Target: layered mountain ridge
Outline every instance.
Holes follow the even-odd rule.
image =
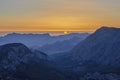
[[[51,56],[41,51],[34,49],[29,48],[23,44],[21,43],[11,43],[3,45],[0,46],[0,79],[7,80],[90,80],[118,80],[120,79],[119,75],[120,77],[120,28],[106,27],[105,26],[100,28],[86,38],[81,41],[81,38],[80,40],[76,46],[73,49],[66,52],[59,53],[51,55]],[[72,45],[76,40],[73,39],[80,39],[78,38],[74,38],[73,36],[73,38],[63,41],[62,43],[60,40],[59,45],[57,42],[59,49],[62,45],[66,45],[65,43],[69,42],[69,40]],[[49,46],[51,47],[53,44]],[[64,50],[64,46],[62,47]],[[54,50],[54,45],[53,48]],[[72,43],[71,41],[72,39]]]
[[[43,45],[47,44],[51,44],[57,41],[61,41],[68,40],[76,36],[76,37],[80,38],[84,38],[84,36],[90,35],[87,33],[72,33],[64,35],[52,36],[49,34],[48,33],[44,34],[31,34],[33,33],[29,34],[25,34],[15,33],[11,33],[9,34],[8,34],[4,36],[0,37],[0,43],[1,45],[9,43],[22,43],[29,47],[37,46],[41,47]]]
[[[3,45],[9,43],[21,43],[25,45],[30,48],[31,48],[47,53],[48,55],[52,53],[62,52],[67,51],[74,47],[76,45],[74,44],[78,44],[80,41],[84,40],[88,35],[89,37],[89,33],[73,33],[62,35],[55,36],[51,36],[51,35],[47,33],[43,34],[31,34],[33,33],[27,34],[14,33],[10,33],[4,36],[0,37],[0,45]],[[60,48],[63,48],[58,45],[60,44],[61,46],[62,44],[65,49],[67,47],[67,49],[68,50],[62,49]],[[77,39],[73,41],[73,38],[75,38]],[[72,43],[67,43],[68,41]],[[55,49],[54,49],[55,47],[59,47]],[[66,43],[65,45],[63,44]],[[68,48],[67,46],[69,46]]]

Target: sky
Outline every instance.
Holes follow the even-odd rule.
[[[102,26],[111,26],[120,27],[120,0],[0,0],[0,31],[86,31],[93,31],[98,28]]]

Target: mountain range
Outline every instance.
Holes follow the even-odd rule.
[[[3,45],[0,46],[0,79],[5,80],[119,80],[120,78],[120,28],[108,27],[103,26],[90,35],[86,38],[82,39],[84,40],[76,41],[79,40],[77,37],[72,37],[67,40],[60,41],[56,41],[54,44],[50,44],[48,45],[49,47],[44,46],[47,53],[52,52],[53,52],[51,56],[42,51],[27,47],[28,45],[27,46],[22,43],[11,43]],[[70,44],[75,45],[70,48],[72,49],[67,49],[68,48]],[[62,50],[61,52],[59,51],[63,49],[64,49],[62,53]],[[59,53],[55,54],[54,53],[58,51],[58,52]],[[59,48],[61,49],[57,49],[57,47]],[[48,48],[52,47],[51,48],[51,49]]]
[[[107,27],[102,27],[99,29],[94,33],[89,36],[84,40],[82,41],[70,51],[64,53],[60,53],[56,55],[52,55],[54,56],[54,61],[57,63],[62,63],[60,64],[56,64],[65,69],[76,71],[79,72],[110,72],[119,72],[120,70],[120,30],[119,28]]]
[[[64,35],[52,36],[49,34],[48,33],[44,34],[31,34],[33,33],[29,34],[23,34],[15,33],[11,33],[9,34],[8,34],[4,36],[0,37],[0,45],[3,45],[9,43],[21,43],[26,45],[27,47],[39,50],[39,51],[46,52],[48,54],[62,51],[62,52],[70,50],[71,48],[75,46],[75,44],[76,44],[85,39],[89,34],[90,33],[72,33]],[[63,45],[63,47],[67,48],[67,50],[63,49],[60,49],[59,45],[58,47],[59,43],[61,45]],[[73,41],[75,42],[72,42],[74,37],[75,38],[77,39],[75,40]],[[54,49],[54,50],[52,49],[56,47],[57,47],[59,48],[58,49]],[[66,43],[67,42],[69,41],[72,43]],[[65,43],[67,44],[65,44],[65,47],[63,44]],[[68,46],[69,46],[68,48],[67,46]]]
[[[73,48],[81,41],[85,39],[88,35],[85,35],[81,38],[80,38],[76,36],[68,40],[60,41],[58,41],[52,44],[47,44],[41,47],[38,47],[37,50],[47,53],[49,53],[49,55],[60,53],[69,51]],[[84,37],[84,38],[83,39],[83,37]]]

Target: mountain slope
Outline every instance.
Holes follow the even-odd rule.
[[[65,75],[58,70],[53,67],[50,62],[41,58],[31,51],[24,45],[20,43],[10,43],[12,44],[8,44],[0,46],[0,78],[4,80],[27,80],[25,79],[30,80],[67,80],[65,76]],[[43,54],[42,52],[41,55]],[[40,55],[40,52],[39,53]]]
[[[32,57],[33,55],[31,51],[24,45],[20,43],[15,43],[11,44],[7,44],[2,46],[0,46],[0,65],[6,69],[9,69],[7,68],[11,69],[15,69],[15,66],[20,64],[22,62],[27,62],[29,57]]]
[[[103,27],[99,29],[96,32],[90,36],[85,40],[73,49],[73,54],[74,52],[77,56],[77,53],[81,53],[81,55],[80,55],[82,59],[87,60],[98,60],[96,61],[103,64],[107,64],[112,61],[118,58],[119,60],[120,54],[119,55],[120,49],[120,29],[118,28],[113,28]]]
[[[59,63],[58,66],[61,62],[61,65],[60,66],[67,69],[73,69],[75,71],[106,71],[104,70],[111,71],[113,68],[113,71],[115,71],[114,69],[118,69],[120,66],[120,30],[119,28],[103,27],[99,29],[94,33],[92,34],[91,35],[81,42],[71,51],[66,53],[62,53],[62,55],[57,55],[57,58],[55,55],[55,59],[56,63]]]
[[[62,41],[58,41],[52,44],[48,44],[43,46],[37,49],[39,50],[46,53],[52,54],[57,53],[66,52],[72,50],[72,48],[73,48],[81,41],[85,39],[88,35],[85,36],[81,38],[77,37],[70,38],[72,39]]]

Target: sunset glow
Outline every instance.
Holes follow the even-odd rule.
[[[64,34],[68,34],[68,32],[66,31],[64,31]]]
[[[114,26],[119,27],[120,25],[119,20],[120,22],[120,4],[119,6],[120,0],[1,0],[0,3],[0,31],[66,31],[93,31],[102,26]]]

